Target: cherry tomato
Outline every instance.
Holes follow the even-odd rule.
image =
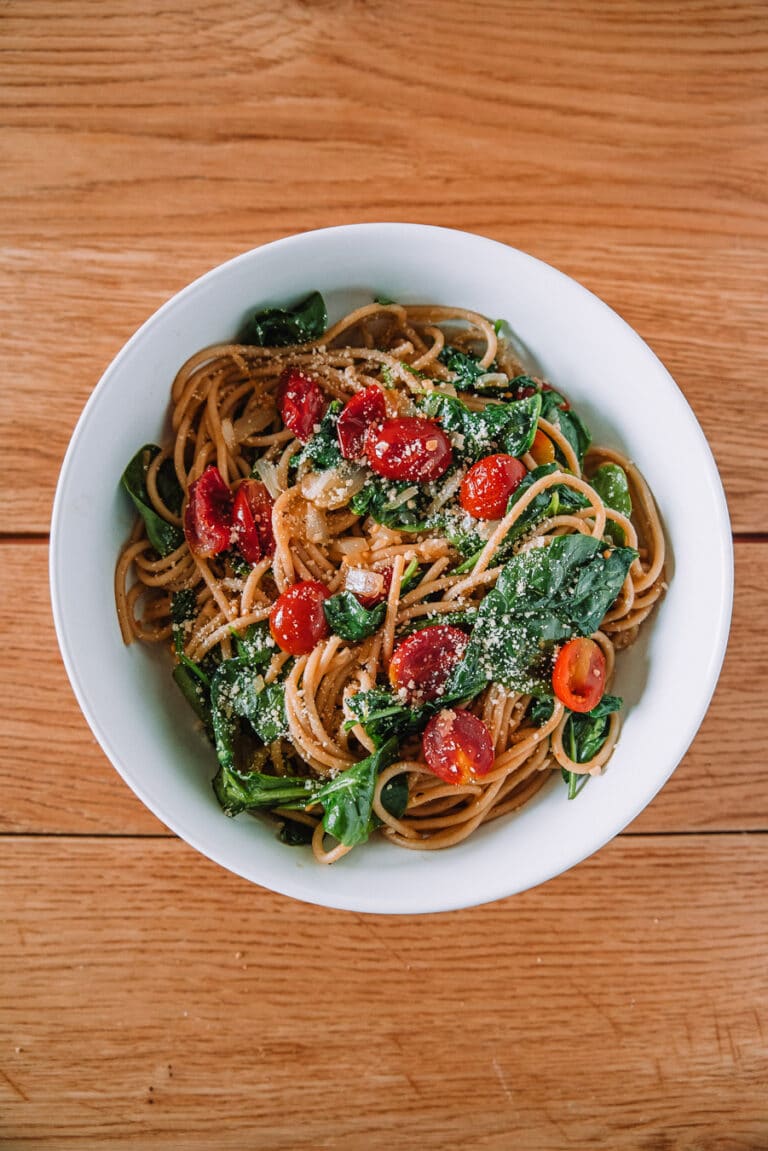
[[[544,465],[555,461],[555,449],[552,440],[544,433],[539,429],[537,429],[530,451],[537,465]]]
[[[337,435],[342,454],[346,459],[356,460],[362,458],[365,454],[366,435],[370,426],[381,423],[385,419],[386,409],[384,393],[375,383],[356,393],[347,403],[340,414],[337,425]]]
[[[460,629],[446,625],[434,625],[422,629],[410,635],[395,648],[389,667],[389,679],[396,691],[404,693],[409,701],[424,702],[438,697],[442,692],[453,668],[462,658],[469,642],[468,636]]]
[[[604,654],[598,644],[590,638],[581,637],[570,640],[561,648],[555,662],[552,678],[553,690],[560,701],[573,712],[585,713],[595,707],[604,694],[606,677],[606,662]]]
[[[330,594],[327,587],[319,581],[296,582],[281,594],[273,607],[269,618],[271,634],[282,650],[294,655],[309,654],[319,641],[331,634],[323,609],[323,604]]]
[[[429,768],[434,774],[450,783],[463,784],[475,781],[485,775],[492,769],[494,761],[494,747],[489,730],[479,718],[465,710],[443,709],[430,720],[422,736],[422,746],[424,757]]]
[[[426,482],[436,479],[445,472],[452,462],[452,451],[450,443],[443,429],[437,423],[422,417],[399,417],[384,420],[380,425],[371,428],[366,439],[366,452],[369,464],[376,473],[390,479]]]
[[[278,407],[284,424],[298,439],[305,443],[310,439],[316,426],[320,422],[327,406],[324,394],[318,383],[295,368],[286,368],[281,377],[277,394]]]
[[[272,528],[272,515],[273,501],[265,484],[253,479],[245,479],[238,488],[235,497],[232,516],[235,532],[237,547],[247,563],[255,564],[264,557],[273,554],[275,543]]]
[[[200,558],[209,558],[230,547],[232,527],[232,496],[217,467],[210,464],[200,477],[190,485],[184,516],[184,531],[190,550]]]
[[[500,518],[504,515],[510,496],[517,488],[528,471],[519,459],[505,454],[494,454],[481,459],[471,467],[464,477],[460,491],[460,505],[475,518],[487,520]]]

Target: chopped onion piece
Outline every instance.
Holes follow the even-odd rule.
[[[308,540],[314,544],[318,544],[327,542],[329,538],[324,512],[314,503],[307,501],[306,508],[306,528]]]
[[[354,567],[347,570],[345,581],[345,589],[359,595],[374,598],[380,597],[384,591],[384,578],[381,573],[367,569]]]
[[[406,488],[401,492],[391,501],[384,505],[384,510],[391,510],[400,506],[405,503],[414,496],[418,494],[419,490],[418,486],[411,486]]]
[[[493,373],[486,373],[478,377],[476,381],[476,386],[480,388],[487,387],[506,387],[509,383],[509,379],[506,374],[498,372]]]
[[[334,509],[344,506],[365,484],[367,472],[365,468],[345,467],[343,468],[331,468],[318,472],[309,472],[301,479],[301,491],[305,499],[323,508]]]
[[[264,458],[260,458],[255,463],[253,467],[253,474],[262,480],[273,499],[277,499],[282,491],[279,485],[277,475],[277,468],[275,464],[268,461]]]

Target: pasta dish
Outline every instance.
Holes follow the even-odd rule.
[[[166,443],[141,446],[121,479],[139,515],[114,574],[122,639],[165,645],[173,655],[173,677],[211,743],[215,793],[224,813],[268,812],[286,844],[310,844],[318,861],[330,864],[377,832],[399,847],[425,851],[456,845],[485,823],[523,806],[557,773],[570,799],[605,768],[618,739],[622,701],[610,692],[616,652],[632,643],[664,589],[664,537],[653,498],[638,469],[618,452],[592,444],[588,428],[556,385],[524,371],[507,326],[464,309],[376,300],[327,328],[325,302],[317,291],[292,308],[269,307],[252,314],[234,342],[203,349],[184,363],[171,386],[171,434]]]

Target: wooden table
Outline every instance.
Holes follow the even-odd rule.
[[[43,0],[0,6],[2,313],[0,619],[3,634],[0,841],[0,1145],[4,1148],[473,1148],[755,1151],[768,1147],[766,656],[768,533],[766,355],[768,9],[764,2],[672,4],[658,0],[382,4],[379,0],[290,0],[272,4]],[[736,604],[730,648],[718,692],[695,744],[661,795],[626,832],[586,863],[535,891],[475,910],[432,917],[367,917],[309,907],[252,886],[216,867],[166,831],[130,793],[99,750],[77,708],[60,662],[48,605],[46,531],[58,468],[74,423],[103,369],[139,323],[183,284],[237,252],[292,232],[341,222],[407,219],[470,229],[525,249],[579,279],[621,313],[664,359],[700,419],[722,470],[736,538]]]

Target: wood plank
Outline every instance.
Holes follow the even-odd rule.
[[[696,410],[721,464],[737,532],[768,531],[759,453],[744,451],[743,423],[747,411],[755,443],[766,440],[768,417],[761,390],[768,359],[763,337],[768,217],[763,193],[768,103],[768,8],[756,2],[676,8],[663,1],[593,7],[588,20],[568,3],[539,6],[501,1],[409,5],[408,42],[429,45],[415,65],[384,6],[355,0],[314,5],[262,5],[220,18],[182,0],[162,6],[114,1],[108,6],[63,0],[55,5],[17,5],[3,11],[0,148],[7,160],[0,200],[0,288],[8,307],[0,348],[14,375],[0,392],[0,529],[17,532],[45,530],[59,464],[74,422],[103,369],[131,332],[159,303],[198,274],[238,251],[291,232],[353,220],[408,219],[475,230],[530,251],[576,276],[623,313],[663,358]],[[50,405],[58,412],[41,438],[28,433]],[[219,51],[221,68],[208,67]]]
[[[618,840],[592,860],[542,888],[486,907],[434,917],[366,917],[303,905],[253,887],[206,862],[179,841],[20,840],[0,842],[4,929],[0,937],[3,1036],[0,1069],[0,1141],[5,1149],[53,1151],[70,1147],[291,1149],[412,1147],[542,1151],[589,1147],[750,1151],[768,1143],[765,950],[767,839],[763,835]]]
[[[0,631],[5,637],[6,658],[0,671],[0,689],[5,702],[4,737],[0,750],[0,831],[47,833],[75,832],[158,833],[164,829],[130,792],[102,754],[78,710],[61,664],[48,605],[46,550],[42,543],[0,544]],[[736,600],[730,649],[715,700],[694,745],[666,787],[631,829],[642,831],[768,829],[768,777],[764,769],[764,742],[755,726],[768,692],[768,674],[760,647],[755,643],[756,621],[768,618],[768,591],[764,577],[768,559],[768,543],[737,544]],[[25,587],[25,611],[18,611],[18,588]]]

